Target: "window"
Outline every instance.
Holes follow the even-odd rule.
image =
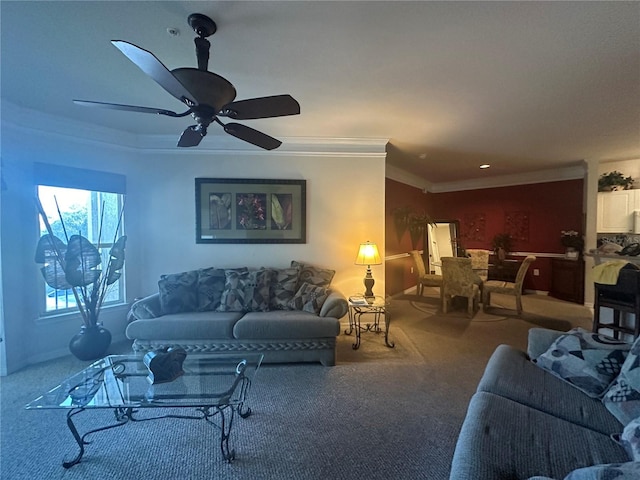
[[[102,258],[103,266],[107,264],[110,250],[115,240],[123,234],[123,222],[118,223],[124,196],[119,193],[97,191],[42,185],[38,185],[38,196],[54,234],[66,244],[70,236],[79,234],[85,237],[98,248]],[[76,301],[72,290],[56,290],[44,283],[44,312],[48,314],[65,312],[76,308]],[[110,286],[105,299],[104,305],[124,302],[124,275]],[[40,235],[48,234],[44,221],[40,217]]]

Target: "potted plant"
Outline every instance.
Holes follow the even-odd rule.
[[[599,178],[598,183],[598,192],[620,190],[627,190],[632,188],[634,180],[631,176],[625,177],[620,171],[614,171],[602,174]]]
[[[69,345],[71,352],[81,360],[90,360],[101,357],[105,353],[111,342],[111,333],[99,323],[99,315],[109,287],[120,278],[125,258],[124,250],[127,237],[114,238],[106,264],[101,269],[102,259],[99,250],[85,237],[79,234],[68,236],[62,217],[60,219],[65,237],[65,241],[55,236],[41,204],[37,201],[38,208],[48,233],[41,237],[36,248],[35,262],[43,265],[41,272],[46,283],[55,290],[71,290],[83,321],[81,331],[72,338]],[[118,232],[122,216],[122,210],[119,216],[118,224],[115,231]],[[102,217],[99,230],[102,231]]]
[[[494,252],[498,257],[499,261],[504,261],[507,254],[511,252],[513,248],[513,240],[510,234],[506,233],[501,233],[495,235],[492,240],[492,247]]]
[[[578,232],[573,230],[567,231],[561,231],[561,242],[565,249],[565,255],[567,258],[576,259],[580,256],[584,248],[584,239]]]

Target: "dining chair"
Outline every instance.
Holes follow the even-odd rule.
[[[516,308],[518,316],[522,314],[522,289],[525,276],[530,264],[536,260],[536,256],[527,256],[523,261],[519,268],[514,282],[507,282],[494,280],[490,280],[484,283],[483,288],[483,310],[485,313],[490,305],[491,293],[499,293],[503,294],[514,295],[516,299]]]
[[[424,291],[424,286],[437,287],[441,290],[442,284],[442,275],[433,274],[427,273],[423,258],[418,250],[412,250],[410,253],[414,261],[418,275],[417,286],[417,291],[418,295],[422,296]]]
[[[442,292],[442,311],[446,314],[449,306],[453,297],[458,296],[467,297],[467,310],[469,318],[473,317],[480,301],[480,284],[482,283],[472,269],[471,259],[467,257],[442,257],[442,264],[443,281]]]
[[[482,249],[466,249],[466,252],[471,259],[472,268],[477,275],[484,281],[486,281],[488,277],[489,261],[490,251]]]

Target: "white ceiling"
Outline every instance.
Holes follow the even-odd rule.
[[[571,2],[281,1],[154,1],[26,2],[1,0],[1,99],[29,109],[139,134],[179,134],[192,120],[74,106],[72,98],[182,110],[182,106],[109,43],[113,39],[126,40],[153,52],[168,68],[196,67],[193,33],[186,21],[190,13],[204,13],[216,21],[219,31],[211,37],[212,51],[209,69],[233,82],[239,99],[289,93],[301,103],[300,116],[249,121],[245,123],[277,138],[308,137],[390,139],[388,162],[432,182],[455,182],[484,176],[511,175],[579,165],[583,159],[619,160],[640,159],[640,2]],[[213,127],[204,142],[215,142],[221,130]],[[181,36],[171,37],[166,28],[178,28]],[[479,171],[480,163],[492,163],[492,169]]]

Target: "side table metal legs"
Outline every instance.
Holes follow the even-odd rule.
[[[384,315],[385,327],[385,345],[390,348],[395,348],[395,342],[389,342],[389,330],[391,319],[390,314],[382,307],[352,307],[349,311],[349,328],[344,331],[345,335],[351,335],[355,330],[355,341],[352,346],[355,351],[360,347],[361,341],[361,335],[362,331],[372,332],[377,334],[382,332],[380,325],[380,317]],[[361,323],[361,317],[365,314],[370,314],[374,316],[374,322],[363,326]]]

